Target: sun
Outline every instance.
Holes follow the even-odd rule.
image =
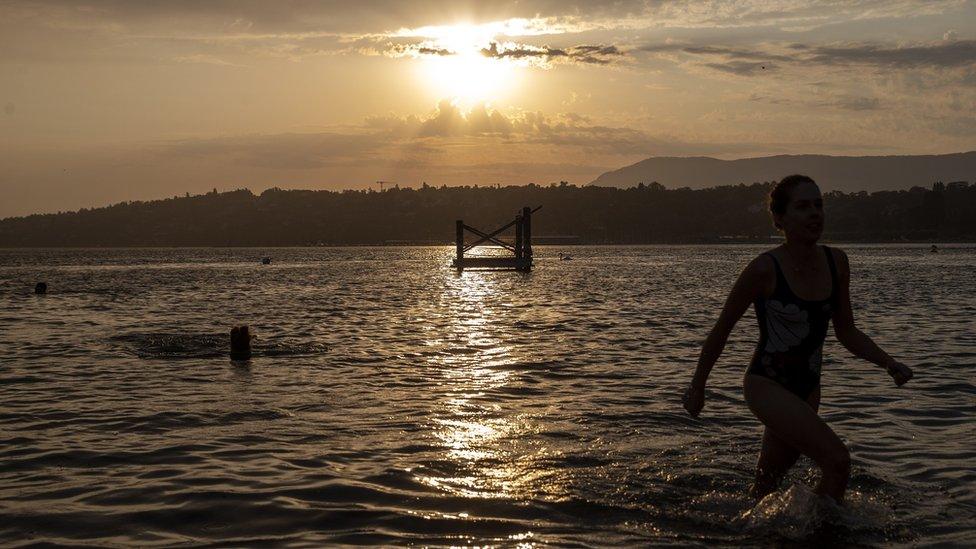
[[[449,97],[465,103],[483,102],[500,99],[510,91],[513,83],[512,68],[506,62],[484,57],[478,52],[443,56],[439,56],[424,60],[423,75],[425,82],[438,97]]]
[[[420,78],[437,98],[451,98],[463,104],[469,104],[500,100],[512,91],[516,83],[516,66],[508,60],[485,56],[482,52],[493,40],[496,30],[484,25],[454,25],[428,28],[427,33],[432,39],[431,43],[439,53],[425,55],[421,58],[422,68]]]

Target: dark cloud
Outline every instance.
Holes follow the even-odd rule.
[[[816,108],[828,108],[855,111],[867,111],[881,109],[882,103],[878,97],[872,97],[843,95],[819,99],[796,99],[758,94],[753,94],[749,99],[754,102],[761,102],[770,104]]]
[[[976,65],[976,40],[956,40],[927,44],[905,45],[854,44],[823,46],[803,44],[791,44],[786,46],[764,45],[772,51],[711,45],[655,44],[640,47],[639,51],[653,53],[675,53],[708,60],[701,64],[712,69],[742,76],[753,76],[778,68],[773,62],[800,67],[821,66],[841,67],[856,66],[897,69],[966,67]]]
[[[880,98],[872,97],[841,97],[821,104],[825,106],[835,107],[840,109],[858,111],[876,110],[880,108],[881,104]]]
[[[760,62],[740,61],[731,61],[723,63],[704,63],[703,66],[724,72],[741,76],[753,76],[768,71],[772,71],[776,69],[775,65]]]
[[[438,47],[427,42],[414,39],[398,42],[370,38],[356,41],[355,45],[351,46],[348,50],[367,55],[386,55],[395,57],[444,56],[456,55],[455,51]]]
[[[597,22],[605,28],[612,28],[615,20],[626,26],[642,20],[645,26],[723,26],[825,24],[829,22],[939,14],[959,7],[959,0],[855,0],[844,2],[833,0],[751,0],[704,2],[697,0],[495,0],[415,0],[408,2],[401,0],[278,0],[271,2],[264,0],[6,0],[3,4],[22,9],[56,11],[81,19],[93,19],[133,25],[178,21],[181,27],[198,23],[217,24],[248,32],[383,32],[399,28],[448,23],[459,20],[483,21],[539,17],[581,22]]]
[[[536,46],[509,43],[501,45],[497,42],[490,42],[488,46],[481,49],[480,53],[486,57],[495,59],[532,60],[543,62],[554,62],[597,64],[608,64],[617,58],[623,57],[625,53],[613,45],[581,45],[564,48],[554,48],[547,46]],[[395,57],[445,56],[458,55],[455,51],[440,47],[430,41],[413,38],[402,39],[398,42],[373,38],[358,40],[356,45],[349,50],[369,55],[389,55]]]
[[[428,55],[447,56],[456,54],[452,51],[447,49],[442,48],[430,47],[418,47],[417,52],[422,55]]]
[[[614,45],[580,45],[562,49],[545,46],[540,47],[525,45],[505,45],[500,48],[497,42],[492,42],[490,46],[481,50],[482,55],[492,58],[505,59],[539,59],[549,61],[555,60],[591,64],[608,64],[625,54]]]
[[[723,56],[731,59],[749,61],[780,61],[787,62],[793,60],[789,56],[766,52],[746,49],[711,46],[689,46],[681,49],[687,53],[697,55],[714,55]]]
[[[799,62],[829,65],[863,65],[889,68],[950,67],[970,66],[976,64],[976,40],[957,40],[932,44],[901,46],[887,46],[871,44],[855,44],[840,46],[825,46],[802,48],[808,54],[801,57]]]
[[[48,24],[78,28],[102,28],[125,33],[145,31],[180,34],[203,33],[233,35],[297,35],[331,33],[350,35],[387,34],[400,29],[453,24],[459,21],[485,22],[507,20],[513,18],[553,18],[570,22],[613,21],[619,18],[647,17],[657,9],[644,0],[583,1],[537,0],[455,0],[451,2],[440,0],[360,0],[356,2],[344,0],[82,0],[5,0],[0,3],[0,21],[10,15],[33,18]],[[654,1],[650,4],[675,5],[680,13],[682,2]]]
[[[793,57],[764,51],[715,45],[694,45],[671,43],[666,44],[652,44],[638,48],[639,51],[650,52],[677,52],[700,56],[720,56],[732,59],[755,61],[791,61]]]
[[[706,67],[723,72],[740,76],[753,76],[768,72],[772,72],[778,68],[772,61],[789,62],[793,60],[789,56],[756,50],[712,45],[662,44],[655,44],[639,48],[640,51],[653,53],[666,52],[685,54],[694,57],[716,59],[701,64]]]

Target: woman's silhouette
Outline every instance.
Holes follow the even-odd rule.
[[[913,371],[887,354],[854,325],[849,292],[850,271],[847,256],[842,250],[818,245],[824,222],[823,201],[819,188],[811,178],[794,174],[779,182],[769,194],[769,207],[775,226],[785,234],[785,243],[753,259],[738,278],[714,327],[704,343],[695,373],[684,399],[684,406],[692,416],[698,416],[704,405],[704,389],[708,375],[722,351],[731,330],[751,304],[755,306],[760,332],[760,340],[744,378],[744,395],[749,408],[765,426],[752,494],[758,499],[776,489],[781,479],[802,453],[814,459],[823,474],[815,491],[841,501],[849,479],[851,456],[842,441],[819,416],[821,351],[829,321],[833,320],[835,336],[853,354],[884,368],[899,386],[911,379]]]

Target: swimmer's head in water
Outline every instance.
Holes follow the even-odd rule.
[[[802,175],[791,175],[784,178],[774,186],[769,195],[769,209],[775,227],[784,233],[788,239],[811,240],[817,240],[822,233],[824,220],[823,199],[819,188],[812,178]]]

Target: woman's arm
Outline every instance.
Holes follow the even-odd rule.
[[[724,349],[728,337],[737,322],[753,302],[763,294],[771,273],[771,264],[769,259],[760,256],[752,261],[739,276],[728,297],[717,321],[704,342],[693,378],[684,399],[685,408],[693,416],[697,416],[704,405],[704,390],[706,382],[712,368]]]
[[[854,355],[886,369],[893,378],[896,384],[900,386],[913,377],[913,373],[910,368],[894,359],[883,350],[869,337],[857,328],[854,321],[850,298],[850,270],[848,258],[841,249],[832,248],[838,272],[838,307],[833,316],[834,330],[837,339]]]

